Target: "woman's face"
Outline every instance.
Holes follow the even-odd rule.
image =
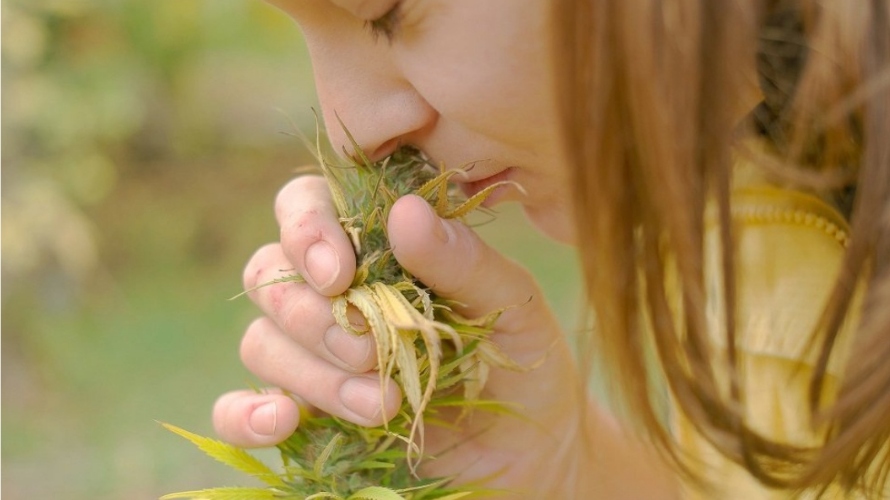
[[[549,0],[270,0],[296,20],[303,32],[312,61],[322,113],[331,140],[337,149],[348,143],[337,116],[373,160],[389,155],[399,144],[412,144],[451,169],[473,164],[461,186],[469,195],[498,180],[509,179],[524,187],[525,194],[514,188],[499,189],[489,200],[489,205],[514,199],[522,204],[533,223],[550,236],[566,241],[571,241],[570,205],[567,192],[567,172],[560,147],[551,62]]]

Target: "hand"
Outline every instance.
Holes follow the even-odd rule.
[[[376,365],[376,351],[370,336],[357,337],[342,330],[334,321],[328,296],[338,295],[347,289],[355,272],[354,252],[331,203],[326,181],[322,177],[304,176],[293,180],[280,191],[275,204],[276,217],[281,228],[281,243],[265,245],[255,253],[245,268],[243,281],[250,297],[265,315],[249,325],[242,342],[241,356],[246,367],[263,380],[301,397],[305,402],[322,410],[367,425],[378,425],[383,422],[379,401],[379,378],[366,373]],[[298,407],[293,398],[278,391],[261,394],[250,391],[237,391],[221,396],[214,408],[214,424],[219,435],[234,444],[247,447],[275,445],[285,439],[296,429],[299,417]],[[255,288],[273,279],[296,272],[306,278],[307,283],[288,283]],[[386,398],[386,408],[392,412],[397,410],[400,398],[394,382]],[[371,386],[377,391],[372,398],[368,390]]]
[[[492,369],[485,396],[513,405],[523,418],[476,413],[456,431],[427,426],[426,445],[438,459],[425,462],[425,471],[434,474],[458,474],[468,480],[499,473],[495,483],[511,489],[544,488],[545,479],[562,481],[580,441],[577,435],[579,408],[584,407],[582,385],[558,326],[533,278],[527,271],[489,248],[467,227],[457,221],[439,219],[423,199],[408,195],[394,205],[387,225],[397,260],[438,294],[468,305],[462,312],[470,317],[509,307],[497,322],[493,339],[513,361],[529,366],[543,359],[540,367],[526,373]],[[377,425],[397,410],[401,396],[393,381],[387,389],[381,414],[379,380],[371,371],[377,364],[372,339],[348,334],[335,325],[328,297],[346,290],[356,269],[352,248],[336,217],[323,179],[304,177],[290,183],[277,198],[276,213],[281,229],[281,243],[262,247],[245,268],[244,283],[248,289],[275,278],[290,269],[307,276],[307,283],[289,283],[260,288],[249,294],[265,314],[247,329],[242,345],[242,361],[256,376],[301,398],[307,404],[363,425]],[[285,439],[298,425],[297,401],[280,393],[259,394],[245,391],[226,394],[216,403],[214,423],[221,437],[240,446],[269,446]]]

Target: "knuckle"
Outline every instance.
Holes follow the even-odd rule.
[[[290,205],[296,200],[300,199],[300,194],[308,190],[316,189],[319,183],[324,183],[323,177],[316,175],[302,175],[294,178],[287,182],[279,191],[276,196],[275,205],[276,209],[285,208]]]
[[[323,328],[333,323],[330,302],[327,298],[319,295],[305,286],[301,286],[280,309],[279,325],[287,335],[304,344],[316,344],[321,342]]]
[[[323,177],[311,175],[298,177],[290,181],[276,195],[274,206],[276,216],[280,222],[287,220],[293,213],[312,208],[319,209],[327,205],[327,184]]]
[[[280,253],[280,246],[274,243],[270,243],[260,248],[254,253],[245,266],[243,273],[242,280],[245,290],[251,289],[265,282],[266,280],[266,275],[270,273],[270,263],[274,261],[274,257]]]
[[[217,434],[225,438],[233,438],[235,434],[229,431],[230,420],[232,420],[238,415],[233,415],[232,409],[233,403],[237,398],[239,394],[233,391],[222,395],[214,402],[212,417],[214,428]]]
[[[262,309],[274,318],[279,317],[289,301],[293,300],[291,291],[294,287],[289,284],[276,283],[262,288],[258,292],[258,301],[261,305]]]
[[[280,231],[280,239],[283,246],[290,252],[302,254],[300,250],[304,249],[314,242],[323,239],[323,229],[325,225],[323,221],[324,214],[318,208],[308,208],[295,211],[289,214],[286,218],[282,220]]]
[[[259,365],[265,357],[267,343],[265,334],[268,324],[266,318],[258,318],[251,323],[247,328],[241,342],[239,350],[240,358],[243,365],[250,370]]]
[[[278,322],[284,332],[292,337],[297,337],[306,318],[306,308],[303,306],[305,301],[301,299],[300,295],[294,295],[288,302],[287,306],[280,308],[281,312]]]

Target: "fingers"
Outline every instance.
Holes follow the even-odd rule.
[[[353,279],[356,264],[353,247],[339,223],[338,216],[332,202],[326,181],[319,176],[301,176],[288,183],[278,194],[275,205],[275,213],[280,226],[282,247],[291,267],[303,276],[311,286],[324,295],[333,296],[345,291]]]
[[[294,341],[281,331],[274,322],[267,318],[260,318],[249,326],[242,341],[241,354],[243,364],[253,373],[266,382],[298,395],[309,404],[323,411],[365,426],[377,426],[395,415],[398,410],[401,399],[400,391],[394,381],[387,380],[382,391],[379,375],[375,372],[357,374],[342,369],[317,356]]]
[[[243,280],[250,297],[266,315],[249,326],[242,341],[241,352],[243,364],[259,378],[298,396],[305,402],[327,413],[367,426],[380,425],[398,412],[401,395],[395,383],[389,379],[381,386],[379,374],[369,372],[376,364],[376,349],[370,335],[354,335],[343,330],[333,319],[330,296],[344,292],[351,282],[355,271],[354,251],[338,220],[324,179],[317,177],[301,177],[291,182],[280,192],[276,202],[276,216],[281,227],[281,243],[266,245],[256,252],[245,267]],[[222,397],[215,408],[214,421],[220,435],[237,444],[261,446],[280,441],[292,433],[298,421],[297,404],[280,394],[259,395],[237,392]],[[260,286],[292,273],[303,275],[307,282],[289,282]],[[361,314],[347,316],[359,327],[362,321]]]
[[[231,392],[223,395],[216,401],[213,411],[213,421],[216,432],[224,440],[234,445],[248,448],[270,446],[274,445],[284,440],[294,432],[299,422],[299,409],[296,401],[278,391],[263,394],[245,390]]]
[[[259,307],[287,336],[315,354],[345,369],[355,372],[365,372],[375,367],[377,359],[373,338],[369,335],[355,335],[344,330],[334,321],[330,298],[316,293],[309,285],[301,283],[279,283],[267,286],[256,287],[283,275],[280,270],[290,265],[281,245],[271,244],[258,249],[245,268],[244,285],[251,298]],[[354,324],[361,321],[360,314],[352,318]]]

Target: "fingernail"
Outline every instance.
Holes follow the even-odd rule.
[[[272,402],[261,405],[252,411],[249,420],[249,425],[252,431],[259,435],[268,436],[274,435],[277,429],[277,403]]]
[[[370,356],[371,352],[371,343],[369,335],[358,335],[347,332],[338,325],[334,324],[325,332],[323,340],[324,344],[330,353],[345,364],[346,366],[355,369],[361,369]]]
[[[318,288],[325,288],[331,285],[337,277],[340,269],[339,264],[339,260],[336,253],[331,245],[324,241],[318,241],[310,246],[307,250],[304,257],[304,264],[306,268],[307,278]]]
[[[355,377],[349,379],[344,382],[340,389],[339,394],[341,401],[346,408],[360,417],[370,420],[376,420],[382,412],[382,399],[383,395],[380,387],[379,380],[365,377]]]

